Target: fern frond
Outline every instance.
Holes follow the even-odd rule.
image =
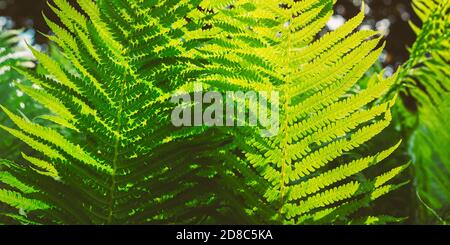
[[[19,84],[20,89],[51,112],[31,120],[2,105],[2,109],[13,124],[0,127],[30,146],[19,162],[8,162],[1,170],[0,203],[6,207],[3,217],[24,223],[71,224],[211,223],[219,220],[231,223],[347,223],[356,211],[401,186],[389,183],[409,165],[403,165],[372,176],[365,170],[380,164],[392,154],[400,144],[394,139],[388,148],[377,152],[365,148],[366,144],[386,128],[392,120],[391,110],[397,98],[388,93],[397,79],[398,73],[388,79],[376,74],[363,84],[359,81],[378,58],[384,46],[377,31],[356,31],[364,18],[364,9],[337,30],[323,35],[319,34],[333,13],[334,0],[264,0],[222,0],[218,1],[184,0],[143,1],[139,0],[79,0],[77,9],[65,0],[54,0],[49,4],[62,25],[43,17],[55,35],[48,36],[60,49],[65,62],[30,47],[40,66],[36,71],[16,67],[17,71],[34,84]],[[214,129],[205,126],[191,127],[175,127],[170,120],[170,112],[176,107],[170,101],[171,95],[184,92],[195,93],[195,83],[202,83],[206,89],[218,91],[250,91],[279,92],[279,102],[274,95],[265,97],[269,105],[279,107],[279,131],[270,137],[261,134],[262,127],[242,127]],[[398,220],[380,215],[378,219],[371,216],[362,222],[388,222]],[[244,101],[249,107],[247,112],[256,114],[258,105]]]
[[[226,175],[242,183],[236,194],[244,199],[259,200],[255,202],[248,201],[242,206],[253,219],[260,223],[302,223],[306,221],[303,217],[329,209],[360,198],[368,193],[388,193],[392,188],[382,188],[385,183],[399,173],[405,166],[395,169],[368,182],[355,179],[355,175],[387,158],[399,145],[367,157],[353,158],[349,153],[358,149],[388,126],[392,118],[390,111],[395,102],[395,96],[385,100],[381,99],[390,89],[396,80],[396,76],[386,79],[374,75],[364,90],[357,83],[377,59],[383,47],[375,31],[355,31],[364,18],[364,10],[340,28],[317,39],[316,35],[323,27],[332,13],[333,0],[282,2],[274,1],[234,1],[232,9],[217,9],[217,24],[212,26],[218,29],[216,38],[200,52],[214,62],[205,65],[211,74],[198,80],[220,90],[263,91],[280,93],[280,126],[278,134],[273,137],[265,138],[260,136],[260,128],[239,128],[228,132],[235,136],[234,164],[229,163]],[[253,42],[245,42],[240,37],[244,35]],[[333,213],[333,221],[340,214]],[[272,214],[269,220],[262,218]],[[344,218],[350,213],[341,213]],[[376,198],[368,196],[370,202]]]
[[[19,44],[21,40],[19,36],[23,32],[20,30],[6,30],[0,29],[0,82],[11,82],[15,77],[14,70],[11,68],[14,66],[23,66],[27,63],[31,61],[30,57],[26,55],[23,48],[20,47]]]
[[[100,224],[123,223],[174,223],[181,222],[196,223],[216,213],[216,198],[206,183],[211,176],[205,174],[203,168],[213,163],[201,150],[207,145],[223,144],[223,137],[210,141],[211,130],[204,128],[183,129],[174,127],[171,123],[169,115],[174,106],[170,101],[170,96],[195,78],[198,64],[203,61],[193,58],[197,48],[207,36],[202,31],[202,18],[208,17],[197,9],[201,1],[196,0],[174,1],[99,1],[83,0],[77,2],[82,12],[64,0],[54,0],[49,4],[63,25],[45,18],[55,35],[49,37],[63,53],[65,64],[29,46],[39,63],[39,72],[18,68],[19,72],[33,82],[34,86],[20,85],[20,89],[49,110],[52,114],[39,117],[47,120],[45,124],[23,118],[2,106],[5,113],[18,129],[2,125],[3,129],[22,140],[35,150],[31,155],[23,153],[23,157],[27,162],[5,170],[9,180],[17,179],[39,192],[30,200],[14,192],[5,190],[0,201],[31,212],[29,218],[36,223],[93,223]],[[186,152],[199,152],[195,156]],[[39,213],[32,212],[39,209]]]
[[[410,49],[410,58],[402,68],[398,79],[405,87],[403,92],[413,98],[418,107],[416,111],[402,111],[402,104],[397,107],[400,112],[411,118],[417,119],[415,127],[407,130],[412,131],[409,141],[409,150],[415,169],[415,180],[418,203],[420,208],[419,217],[423,223],[433,222],[446,223],[449,219],[450,190],[448,189],[450,172],[450,156],[446,150],[450,147],[450,138],[448,125],[450,85],[450,50],[450,0],[414,0],[412,3],[415,11],[421,21],[421,26],[410,23],[417,36],[417,40]]]
[[[0,29],[0,90],[2,91],[2,95],[0,98],[0,104],[14,108],[15,111],[29,115],[31,117],[42,112],[41,108],[35,106],[34,102],[21,91],[18,87],[19,84],[24,85],[32,85],[22,76],[16,72],[15,67],[30,68],[35,66],[34,61],[26,46],[26,42],[32,42],[30,34],[30,32],[21,30],[12,30],[6,29],[2,26]],[[3,157],[15,161],[20,157],[19,148],[25,145],[13,136],[8,135],[4,135],[0,143],[0,150],[3,154]],[[10,122],[7,121],[7,117],[4,113],[0,113],[0,124],[11,126]]]

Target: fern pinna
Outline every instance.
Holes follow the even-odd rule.
[[[357,82],[378,57],[383,47],[376,31],[355,31],[365,15],[363,11],[340,28],[316,39],[332,13],[333,0],[273,1],[207,1],[79,0],[79,11],[64,0],[54,0],[51,6],[63,25],[46,20],[55,35],[48,38],[59,46],[68,62],[64,66],[37,50],[32,51],[47,74],[18,69],[38,86],[20,86],[23,91],[53,112],[50,126],[43,126],[16,115],[3,106],[4,111],[18,128],[1,127],[27,143],[37,154],[23,154],[24,162],[1,161],[0,200],[4,205],[0,216],[3,222],[72,224],[77,223],[93,223],[98,224],[248,222],[253,223],[279,223],[348,222],[348,216],[375,199],[400,186],[386,183],[404,169],[405,165],[371,176],[360,173],[388,157],[398,144],[384,151],[366,153],[362,146],[386,127],[391,119],[390,110],[396,97],[383,98],[395,79],[373,76],[367,84]],[[211,89],[221,91],[280,91],[280,131],[275,137],[261,137],[259,128],[243,127],[217,130],[205,127],[174,127],[170,121],[170,113],[174,106],[169,97],[177,91],[191,91],[192,82],[203,83]],[[376,223],[396,221],[394,216],[369,216],[352,222]]]
[[[349,221],[348,216],[368,203],[400,186],[386,183],[403,170],[407,165],[388,170],[368,180],[364,180],[357,177],[362,171],[379,163],[393,152],[398,145],[394,142],[391,148],[368,155],[350,154],[356,150],[364,154],[363,145],[389,125],[391,118],[390,110],[396,97],[383,98],[396,78],[383,79],[381,75],[372,77],[366,85],[357,82],[377,59],[383,48],[377,32],[369,30],[354,31],[363,20],[364,10],[337,30],[326,34],[316,40],[317,34],[322,30],[332,13],[333,1],[233,1],[233,5],[218,13],[213,25],[220,29],[215,40],[201,52],[212,62],[205,67],[211,73],[201,81],[221,90],[231,90],[280,91],[280,131],[275,137],[262,138],[258,128],[235,128],[229,133],[235,136],[233,155],[227,154],[226,181],[235,185],[235,203],[244,203],[234,212],[244,212],[253,223],[340,223]],[[387,216],[361,218],[361,223],[380,223],[393,221],[397,218]]]

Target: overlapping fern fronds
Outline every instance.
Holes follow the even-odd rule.
[[[390,111],[396,97],[383,98],[397,77],[385,79],[378,75],[363,83],[357,82],[376,60],[384,47],[375,31],[366,30],[356,31],[364,17],[364,10],[337,30],[316,38],[331,16],[334,0],[277,1],[273,0],[255,1],[227,0],[222,1],[178,0],[151,1],[135,0],[79,0],[80,12],[64,0],[54,0],[51,6],[63,25],[46,20],[55,35],[48,37],[60,47],[66,61],[64,66],[42,52],[32,51],[42,67],[40,72],[17,69],[36,85],[19,85],[21,90],[49,109],[51,126],[44,126],[17,115],[7,108],[2,108],[16,126],[2,128],[28,144],[35,152],[23,155],[24,161],[15,162],[3,161],[1,167],[0,201],[8,206],[1,215],[3,222],[72,224],[77,223],[113,224],[156,223],[188,223],[211,222],[218,216],[220,222],[277,223],[334,223],[349,222],[349,216],[400,185],[387,183],[407,166],[401,165],[372,176],[362,176],[363,171],[380,163],[396,149],[399,143],[394,139],[389,148],[379,153],[364,149],[364,144],[381,132],[391,121]],[[169,98],[176,91],[185,91],[193,82],[200,82],[218,91],[279,91],[280,131],[273,137],[261,137],[260,128],[242,127],[218,131],[200,127],[176,128],[170,123],[170,113],[174,106]],[[389,216],[369,216],[353,222],[358,223],[381,223],[399,220]],[[268,102],[277,104],[270,96]]]
[[[377,59],[383,47],[377,32],[369,30],[355,31],[364,18],[364,10],[335,31],[328,33],[316,40],[317,35],[324,27],[332,13],[333,1],[279,1],[269,0],[265,1],[235,1],[226,8],[219,9],[213,26],[218,29],[217,38],[202,51],[211,62],[207,67],[211,73],[201,81],[220,90],[265,91],[278,91],[280,95],[280,130],[276,136],[265,138],[260,136],[260,129],[243,127],[231,130],[230,134],[234,135],[236,149],[230,154],[226,154],[227,161],[224,184],[232,184],[235,191],[234,198],[229,201],[237,205],[235,213],[243,212],[252,223],[293,223],[348,222],[347,217],[374,200],[399,186],[387,183],[407,166],[402,165],[366,180],[356,177],[364,170],[380,163],[392,153],[398,145],[394,140],[392,146],[384,151],[364,154],[363,145],[389,125],[391,118],[390,110],[396,98],[380,99],[390,88],[396,78],[383,79],[381,75],[373,76],[365,86],[357,82]],[[383,216],[380,220],[373,217],[365,220],[377,220],[381,223],[391,221],[396,218]],[[362,154],[351,154],[356,151]]]
[[[411,25],[417,35],[417,39],[410,51],[410,58],[402,68],[399,80],[406,85],[406,90],[415,100],[417,104],[417,111],[411,112],[410,116],[417,117],[416,128],[412,129],[413,133],[409,143],[411,154],[415,168],[415,182],[417,190],[417,195],[422,211],[419,215],[422,222],[435,222],[444,223],[450,221],[450,192],[448,188],[450,184],[450,155],[448,151],[450,144],[448,117],[450,110],[449,104],[450,88],[450,0],[416,0],[412,2],[416,13],[422,22],[420,28],[411,22]]]

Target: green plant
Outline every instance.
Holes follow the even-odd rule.
[[[191,214],[192,208],[213,203],[207,190],[210,186],[198,184],[204,180],[198,165],[203,161],[201,153],[194,155],[185,152],[198,152],[202,147],[202,137],[191,139],[193,135],[206,130],[199,128],[178,129],[171,125],[167,113],[173,106],[168,99],[174,90],[188,81],[195,73],[187,69],[193,61],[189,57],[189,50],[196,46],[195,32],[202,29],[198,23],[184,19],[194,13],[196,1],[99,1],[95,3],[89,0],[77,1],[84,14],[76,10],[64,0],[56,0],[51,7],[64,25],[60,26],[47,19],[48,24],[56,35],[48,37],[59,46],[70,65],[62,66],[46,55],[30,48],[42,67],[39,73],[22,69],[17,69],[39,87],[19,86],[22,90],[54,113],[46,118],[55,123],[46,127],[17,116],[5,108],[5,112],[20,130],[2,126],[5,130],[22,140],[37,152],[34,156],[22,154],[27,163],[3,162],[2,167],[6,188],[1,189],[0,200],[9,205],[6,222],[29,220],[41,223],[95,223],[100,224],[158,222],[194,222],[204,216]],[[17,219],[16,209],[27,216]],[[207,143],[214,146],[214,140]]]
[[[235,145],[234,154],[227,154],[227,176],[223,184],[234,184],[237,212],[244,212],[253,222],[260,223],[270,222],[293,223],[336,223],[349,222],[352,213],[400,185],[386,183],[404,169],[407,164],[367,178],[361,178],[362,171],[379,163],[393,152],[398,144],[384,151],[368,153],[360,147],[383,130],[391,121],[390,109],[396,97],[381,99],[396,78],[382,79],[380,75],[374,75],[367,83],[357,82],[377,59],[383,47],[375,31],[354,31],[364,18],[363,11],[336,31],[326,34],[316,41],[316,36],[323,27],[332,13],[333,1],[282,1],[238,1],[234,1],[232,7],[219,13],[213,26],[221,26],[223,31],[204,51],[211,63],[207,67],[211,74],[201,81],[221,90],[264,91],[280,91],[280,129],[277,136],[269,138],[260,137],[259,128],[235,128],[231,130]],[[362,218],[361,222],[388,222],[398,220],[393,217],[383,216]]]
[[[80,12],[63,0],[54,0],[52,8],[63,24],[59,26],[50,20],[46,20],[55,35],[48,38],[59,46],[64,56],[64,65],[31,48],[41,67],[39,72],[17,68],[37,86],[18,85],[20,89],[52,112],[47,127],[16,115],[6,108],[1,107],[18,128],[1,127],[23,141],[36,151],[32,154],[23,154],[24,161],[2,161],[0,182],[1,220],[6,223],[92,223],[97,224],[249,222],[254,223],[383,223],[400,220],[390,216],[354,216],[356,211],[402,185],[387,183],[408,166],[404,165],[370,176],[363,171],[387,158],[398,146],[395,139],[388,148],[380,152],[364,149],[364,145],[389,125],[396,96],[384,96],[396,79],[373,75],[368,81],[360,79],[376,60],[384,47],[375,31],[355,31],[364,17],[364,10],[337,30],[316,38],[332,13],[333,0],[275,1],[228,1],[171,0],[161,1],[79,0]],[[203,127],[175,128],[170,121],[170,113],[174,107],[170,100],[171,95],[180,91],[192,92],[192,82],[201,82],[218,91],[280,91],[280,132],[276,137],[262,138],[258,129],[249,127],[222,129]]]
[[[447,151],[450,147],[450,139],[448,122],[450,110],[449,92],[450,88],[450,74],[449,70],[450,58],[450,0],[414,0],[413,6],[422,23],[421,27],[411,24],[417,36],[417,40],[410,50],[410,58],[403,66],[398,79],[405,85],[402,93],[414,98],[416,110],[406,111],[399,107],[407,120],[413,121],[404,130],[408,131],[410,136],[409,143],[409,150],[414,166],[414,176],[417,196],[421,210],[418,216],[421,223],[445,223],[449,221],[450,215],[450,155]]]
[[[31,117],[40,111],[30,98],[25,95],[17,88],[16,84],[21,83],[29,83],[25,79],[12,68],[13,66],[26,67],[34,66],[33,61],[22,40],[26,33],[21,30],[11,30],[0,28],[0,91],[2,91],[2,95],[0,98],[0,104],[11,108],[15,108],[15,111]],[[5,135],[0,142],[0,152],[1,156],[12,160],[17,160],[20,156],[19,149],[23,148],[24,144],[13,136]],[[8,120],[7,116],[2,113],[0,116],[0,124],[12,126]]]

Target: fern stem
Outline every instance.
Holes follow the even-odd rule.
[[[114,150],[114,156],[112,164],[112,168],[113,168],[111,175],[110,197],[109,202],[109,210],[108,215],[107,224],[111,224],[112,222],[113,216],[114,202],[115,194],[114,196],[116,185],[116,178],[117,164],[119,153],[119,146],[121,138],[120,132],[122,127],[122,120],[123,106],[124,86],[125,82],[123,82],[120,86],[120,91],[119,106],[117,116],[117,134],[115,135]]]
[[[283,159],[281,165],[281,182],[280,189],[281,203],[279,211],[278,210],[281,219],[282,215],[282,210],[281,210],[284,205],[285,192],[286,186],[285,187],[286,164],[288,163],[287,158],[288,158],[287,149],[288,139],[289,137],[287,127],[288,129],[288,121],[286,117],[284,119],[282,130],[284,130],[283,135],[282,145]],[[290,98],[288,97],[288,93],[285,92],[288,90],[288,85],[291,84],[292,79],[291,74],[290,66],[291,62],[291,58],[290,55],[292,43],[291,37],[291,25],[293,20],[290,16],[289,23],[287,30],[287,35],[286,60],[286,64],[288,68],[286,76],[286,83],[282,86],[283,96],[283,110],[284,112],[288,111],[289,103]]]
[[[446,221],[440,216],[439,217],[438,213],[425,202],[423,200],[420,195],[418,190],[416,190],[416,196],[417,196],[419,201],[424,205],[426,209],[436,217],[441,223],[441,224],[446,225],[447,225]]]

